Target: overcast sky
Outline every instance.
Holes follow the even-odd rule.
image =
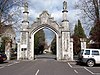
[[[73,31],[74,26],[77,22],[77,21],[79,18],[78,14],[81,12],[77,9],[78,10],[74,9],[74,7],[78,0],[28,0],[29,2],[28,1],[29,5],[29,20],[31,25],[38,16],[39,18],[39,14],[43,13],[41,12],[45,10],[48,11],[49,14],[51,14],[51,16],[55,18],[53,19],[59,23],[62,21],[62,17],[63,3],[64,1],[68,1],[67,2],[68,16],[67,17],[70,23],[70,27],[71,29],[69,30]],[[50,43],[52,39],[52,38],[54,35],[54,33],[49,30],[45,29],[46,41]]]
[[[31,24],[33,20],[34,21],[36,18],[37,17],[38,17],[40,13],[42,13],[43,10],[46,10],[51,14],[52,18],[53,16],[55,20],[59,22],[60,20],[61,22],[62,16],[63,2],[63,1],[67,1],[68,5],[67,3],[68,9],[68,19],[71,23],[75,23],[75,22],[77,19],[78,18],[77,15],[79,12],[79,10],[74,9],[74,6],[76,2],[77,4],[77,0],[72,0],[74,1],[70,0],[29,0],[29,13],[30,11],[29,16],[31,18],[29,18],[31,22],[30,22]]]

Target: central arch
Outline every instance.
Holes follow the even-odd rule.
[[[34,35],[40,30],[45,28],[51,30],[56,36],[56,53],[57,51],[56,55],[56,59],[59,60],[59,47],[58,49],[59,45],[58,46],[59,42],[59,32],[54,28],[47,24],[43,25],[45,24],[41,25],[40,25],[33,30],[32,29],[31,36],[31,41],[30,39],[31,43],[31,51],[32,55],[31,53],[33,60],[35,58],[34,53]]]

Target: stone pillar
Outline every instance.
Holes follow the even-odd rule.
[[[28,39],[27,37],[28,41],[27,45],[28,43],[27,47],[28,45],[27,49],[28,47],[27,52],[27,59],[30,60],[30,58],[31,54],[30,56],[31,51],[30,44],[31,46],[30,42],[30,38],[28,33]]]
[[[29,46],[29,34],[30,33],[26,32],[26,43],[27,41],[26,45],[27,43],[27,48],[25,52],[26,56],[26,59],[28,59],[28,54],[29,48],[28,44]]]
[[[11,56],[11,51],[10,53],[11,49],[11,43],[10,42],[8,43],[7,44],[5,48],[5,53],[7,57],[7,60],[10,60]]]
[[[63,14],[62,27],[61,33],[62,37],[62,46],[61,44],[62,48],[62,59],[67,60],[71,59],[70,58],[70,52],[69,54],[70,50],[70,34],[69,25],[69,21],[67,19],[67,12],[68,14],[67,7],[67,2],[65,0],[63,3],[63,9],[62,14]]]
[[[68,14],[67,7],[67,2],[65,0],[63,3],[63,7],[62,16],[63,20],[62,21],[62,26],[64,27],[63,30],[64,31],[69,31],[69,21],[67,19],[67,12]]]
[[[71,38],[70,41],[70,55],[72,61],[73,59],[73,38]]]
[[[5,53],[7,57],[7,60],[10,60],[10,50],[6,50]]]
[[[62,10],[63,16],[63,20],[66,21],[67,19],[67,11],[68,13],[67,8],[67,2],[65,0],[63,3],[63,12]]]
[[[21,32],[20,39],[20,50],[19,51],[21,52],[18,52],[22,55],[21,56],[20,58],[24,59],[28,59],[28,55],[29,45],[29,27],[28,14],[29,14],[28,9],[28,3],[26,2],[25,1],[24,6],[23,19],[22,24],[22,28],[20,32]]]
[[[57,56],[56,54],[57,57],[57,60],[61,60],[61,37],[58,35],[56,35],[56,47],[57,53],[56,51]]]
[[[30,39],[31,44],[30,47],[31,47],[30,50],[31,48],[30,55],[30,60],[34,60],[35,56],[34,55],[34,34],[31,35],[31,41]]]
[[[20,60],[21,56],[20,45],[20,43],[17,43],[17,60]]]
[[[70,56],[69,51],[70,53],[70,32],[62,32],[62,59],[67,60],[69,60]]]
[[[84,38],[80,38],[81,44],[81,50],[86,48],[86,39]]]

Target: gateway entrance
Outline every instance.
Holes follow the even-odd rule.
[[[22,22],[22,29],[20,33],[21,33],[20,36],[20,42],[18,44],[18,51],[17,55],[18,53],[17,59],[20,60],[25,59],[30,60],[34,60],[35,56],[34,55],[34,45],[35,47],[34,40],[35,42],[34,37],[34,35],[40,30],[46,28],[50,30],[55,33],[56,37],[56,53],[57,51],[56,56],[57,60],[73,60],[73,42],[71,38],[70,37],[69,21],[67,19],[67,3],[65,0],[63,3],[62,20],[60,24],[55,21],[54,19],[55,18],[50,16],[52,15],[47,12],[49,11],[43,11],[37,18],[33,23],[31,26],[32,27],[29,27],[28,14],[29,13],[28,10],[28,5],[27,3],[25,4],[24,5],[25,8],[23,13],[24,17],[23,21]],[[58,15],[59,17],[59,14]]]
[[[35,33],[34,38],[34,51],[35,59],[56,59],[57,55],[57,44],[56,39],[57,41],[56,36],[56,35],[52,30],[51,32],[50,28],[45,27],[47,28],[42,29]]]

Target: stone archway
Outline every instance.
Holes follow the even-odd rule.
[[[31,59],[34,59],[34,37],[35,33],[36,33],[40,30],[46,28],[52,31],[52,33],[53,31],[56,36],[56,52],[57,52],[56,56],[57,60],[61,59],[60,54],[61,56],[60,52],[61,54],[60,50],[61,51],[58,47],[59,47],[59,33],[56,29],[55,31],[53,27],[52,29],[49,25],[49,28],[48,25],[42,25],[34,29],[30,35],[31,35],[31,40],[30,38],[31,44],[31,50],[30,48],[31,52],[31,57],[32,55]]]
[[[22,28],[20,36],[20,43],[18,45],[18,54],[17,58],[18,60],[23,58],[31,60],[34,60],[34,34],[39,31],[39,30],[44,28],[48,28],[56,34],[57,40],[57,60],[63,60],[61,59],[68,60],[73,60],[73,41],[70,37],[69,21],[67,19],[67,3],[65,0],[63,3],[63,12],[62,10],[63,17],[63,21],[62,19],[61,24],[58,24],[54,19],[47,11],[43,11],[36,20],[31,26],[30,28],[29,25],[28,18],[28,14],[29,12],[25,9],[26,10],[22,13],[24,13],[24,17],[25,17],[23,21],[22,22]],[[24,7],[27,8],[27,7],[28,6]],[[58,15],[59,17],[59,14]]]

